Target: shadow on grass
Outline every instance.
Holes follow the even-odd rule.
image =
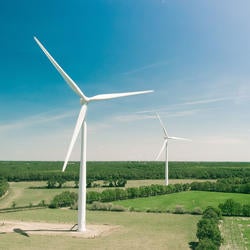
[[[13,230],[14,232],[19,234],[23,236],[30,237],[25,231],[19,228],[14,228]]]
[[[35,206],[29,207],[31,206],[27,206],[23,207],[9,208],[0,209],[0,213],[10,213],[22,211],[28,210],[32,210],[43,209],[47,208],[47,206]]]
[[[46,186],[31,186],[27,188],[30,189],[43,189],[48,190],[55,189],[59,190],[57,189],[63,189],[61,190],[66,189],[76,189],[79,187],[71,186],[67,186],[57,187],[49,188]]]
[[[198,242],[189,242],[189,248],[193,250],[195,250],[198,245]]]
[[[28,232],[56,232],[60,233],[67,232],[76,232],[77,230],[78,229],[74,229],[75,225],[70,229],[40,229],[28,230],[24,230],[20,228],[14,228],[13,230],[14,232],[26,237],[30,237],[30,234],[29,236]]]

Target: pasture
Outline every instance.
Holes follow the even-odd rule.
[[[1,248],[4,249],[54,249],[60,247],[60,249],[71,249],[75,248],[86,249],[170,249],[189,249],[188,243],[196,239],[195,235],[196,225],[198,218],[190,215],[155,214],[123,212],[123,213],[113,212],[87,212],[87,223],[92,224],[105,224],[118,225],[121,227],[109,235],[92,239],[86,239],[70,237],[48,236],[40,236],[34,235],[27,237],[17,233],[1,234]],[[39,221],[61,223],[72,223],[73,226],[76,222],[77,212],[72,210],[58,209],[42,209],[38,210],[21,211],[10,213],[0,213],[0,222],[8,220]]]
[[[125,207],[129,209],[129,208],[133,207],[137,211],[142,211],[144,212],[148,210],[152,211],[156,210],[164,212],[169,211],[174,212],[176,205],[183,206],[184,211],[188,212],[192,212],[195,208],[200,207],[198,208],[204,209],[208,206],[212,206],[217,207],[221,203],[231,198],[240,203],[245,203],[249,200],[250,196],[249,194],[225,193],[216,192],[194,191],[189,191],[187,192],[183,192],[164,195],[150,197],[144,198],[131,199],[112,202]]]

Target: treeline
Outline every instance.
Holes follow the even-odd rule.
[[[0,161],[0,175],[10,181],[47,181],[53,177],[58,178],[62,178],[66,181],[74,181],[79,179],[79,162],[70,162],[67,169],[63,174],[61,171],[63,162],[18,162]],[[164,179],[164,175],[165,169],[164,162],[126,162],[87,162],[87,179],[92,181],[103,180],[108,180],[112,176],[122,179],[128,180],[151,179]],[[239,177],[250,177],[250,163],[232,162],[169,162],[169,177],[172,179],[213,179]]]
[[[87,192],[87,203],[91,203],[95,201],[107,202],[119,200],[138,198],[167,194],[185,191],[189,190],[190,186],[189,184],[171,184],[167,186],[163,185],[162,185],[152,184],[154,185],[146,186],[134,187],[122,189],[114,188],[116,189],[106,189],[101,192],[99,192],[91,191]]]
[[[0,197],[2,197],[7,191],[9,187],[9,185],[6,179],[2,178],[0,178]]]
[[[239,177],[235,178],[230,178],[220,179],[215,182],[205,181],[207,182],[192,182],[190,186],[191,190],[208,191],[218,192],[237,193],[243,193],[250,194],[250,177],[242,178],[237,178]]]
[[[171,184],[167,186],[154,184],[149,186],[143,186],[123,189],[119,188],[111,189],[106,189],[101,192],[91,191],[87,192],[86,203],[90,204],[97,201],[100,202],[109,202],[119,200],[129,199],[152,196],[161,195],[179,192],[186,191],[190,188],[189,184]],[[71,206],[76,204],[77,198],[77,194],[73,192],[66,191],[55,196],[48,207],[54,208],[67,206]]]

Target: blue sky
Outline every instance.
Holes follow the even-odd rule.
[[[205,161],[250,161],[250,69],[250,1],[212,0],[208,1],[192,0],[117,0],[57,1],[15,1],[0,2],[0,67],[1,71],[0,92],[0,160],[64,160],[80,107],[78,97],[67,85],[42,52],[33,39],[34,34],[38,38],[62,67],[74,80],[87,96],[106,93],[155,89],[153,94],[123,98],[89,105],[87,117],[88,127],[88,160],[154,160],[163,142],[162,130],[153,113],[158,112],[165,124],[170,135],[190,138],[193,142],[171,142],[169,153],[170,160]],[[73,152],[71,160],[79,160],[79,141]]]

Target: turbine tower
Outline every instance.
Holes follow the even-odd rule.
[[[103,94],[90,97],[85,96],[81,89],[77,85],[58,64],[36,37],[34,39],[53,65],[57,70],[66,82],[72,89],[80,98],[81,109],[80,110],[73,134],[67,153],[62,170],[65,171],[68,161],[77,138],[80,131],[80,129],[82,133],[81,138],[81,149],[80,172],[79,187],[78,210],[78,231],[83,233],[86,229],[86,157],[87,135],[87,126],[85,116],[86,118],[87,107],[90,102],[98,101],[123,97],[134,95],[143,94],[153,92],[153,90],[133,92],[123,93]]]
[[[161,149],[156,158],[157,161],[165,148],[165,185],[168,185],[168,141],[171,140],[176,140],[191,141],[188,139],[177,137],[173,137],[168,135],[167,131],[158,113],[156,113],[157,118],[158,118],[163,129],[164,135],[164,141]]]

